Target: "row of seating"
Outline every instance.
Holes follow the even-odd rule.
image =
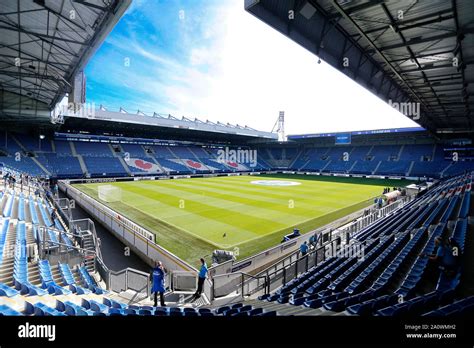
[[[24,148],[28,148],[30,153],[35,154],[36,160],[54,176],[63,177],[81,177],[84,173],[78,156],[82,157],[87,172],[92,176],[112,175],[117,176],[129,175],[122,162],[115,156],[127,153],[132,157],[153,163],[152,156],[163,168],[172,173],[190,173],[210,170],[227,172],[236,170],[231,166],[217,161],[216,149],[208,149],[196,146],[168,146],[127,144],[113,145],[118,148],[113,150],[109,144],[97,142],[70,141],[56,140],[54,152],[50,141],[44,141],[51,146],[40,150],[35,146],[28,146],[33,143],[28,136],[16,136],[17,140],[24,143],[21,148],[13,138],[3,151],[9,155],[0,157],[0,162],[17,169],[36,175],[46,174],[31,158],[25,155]],[[243,163],[238,170],[262,170],[280,167],[283,160],[290,169],[340,173],[438,177],[457,175],[474,169],[474,161],[463,161],[453,162],[445,157],[443,145],[425,144],[408,145],[343,146],[302,148],[292,147],[264,147],[258,149],[259,155],[256,168]],[[139,175],[148,172],[140,167],[129,167],[132,172]],[[20,162],[16,160],[15,155],[18,151],[22,154]],[[76,149],[77,155],[72,155],[71,146]],[[349,154],[349,159],[345,158]]]
[[[30,283],[28,279],[28,259],[26,243],[26,227],[24,222],[19,221],[17,224],[16,246],[15,251],[14,270],[13,274],[14,282],[16,290],[20,291],[21,295],[39,295],[37,296],[45,295],[47,292],[40,288]]]
[[[423,255],[436,253],[434,240],[438,237],[451,237],[457,242],[463,254],[468,227],[468,218],[471,206],[470,199],[473,173],[449,179],[435,186],[425,194],[361,231],[354,236],[351,247],[364,246],[365,254],[363,258],[345,257],[329,258],[285,284],[272,294],[261,296],[259,300],[272,301],[297,306],[303,306],[323,311],[340,312],[344,311],[351,315],[402,315],[408,313],[421,314],[421,306],[433,303],[437,306],[445,305],[454,299],[455,291],[459,283],[462,268],[454,279],[448,276],[449,282],[442,283],[446,272],[442,272],[435,290],[424,298],[422,286],[428,278],[429,259]]]
[[[472,316],[474,313],[474,296],[471,296],[464,299],[458,300],[452,303],[433,310],[429,312],[429,307],[424,307],[422,316],[448,316],[459,315]]]

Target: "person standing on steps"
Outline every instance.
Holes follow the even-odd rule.
[[[158,292],[160,296],[160,304],[162,307],[166,306],[165,304],[164,297],[165,289],[164,282],[165,274],[165,270],[161,262],[157,261],[155,264],[155,266],[152,271],[152,289],[151,291],[154,295],[154,307],[157,307],[157,302]]]
[[[197,289],[195,293],[191,299],[191,302],[200,298],[201,294],[202,293],[205,280],[207,278],[208,272],[207,264],[205,262],[204,258],[200,258],[201,266],[198,275],[198,285]]]
[[[52,223],[51,227],[55,227],[57,218],[58,218],[57,213],[57,212],[56,208],[53,208],[51,212],[51,223]]]

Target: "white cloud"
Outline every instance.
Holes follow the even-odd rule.
[[[170,103],[176,106],[178,115],[198,116],[224,122],[245,124],[260,130],[271,130],[280,110],[286,111],[286,130],[290,134],[416,126],[416,124],[390,107],[384,102],[341,73],[324,63],[317,65],[317,57],[243,10],[242,2],[238,1],[219,9],[218,13],[208,25],[216,32],[221,33],[212,47],[206,50],[190,48],[191,62],[197,65],[207,60],[210,52],[217,57],[206,76],[192,68],[183,69],[180,77],[181,85],[166,88]]]
[[[135,39],[131,44],[135,52],[159,64],[150,69],[150,75],[142,78],[138,89],[160,94],[172,109],[155,111],[217,121],[244,124],[260,130],[270,131],[281,109],[286,112],[286,134],[292,134],[417,126],[414,122],[391,108],[384,102],[341,73],[324,63],[317,64],[317,57],[245,11],[241,1],[226,1],[221,7],[213,8],[211,18],[201,19],[206,27],[201,29],[205,37],[192,37],[196,19],[187,14],[182,33],[183,37],[182,44],[188,55],[178,61],[153,51],[153,47],[143,47]],[[154,107],[151,99],[147,106]]]

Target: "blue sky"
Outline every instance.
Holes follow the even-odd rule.
[[[105,106],[108,110],[117,110],[121,107],[133,114],[139,110],[148,114],[158,113],[243,125],[266,131],[271,131],[280,110],[285,110],[287,134],[295,134],[417,126],[416,124],[325,63],[317,64],[315,56],[245,11],[242,0],[175,0],[135,0],[86,67],[87,84],[87,102]]]

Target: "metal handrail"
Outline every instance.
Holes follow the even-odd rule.
[[[91,253],[97,255],[95,251],[86,249],[79,247],[73,246],[63,243],[50,240],[45,241],[45,236],[43,233],[43,241],[38,243],[45,245],[47,242],[50,246],[51,244],[54,245],[63,246],[70,250],[72,249],[80,252]],[[43,249],[45,249],[44,246]],[[45,230],[44,233],[46,232]]]
[[[280,269],[284,268],[299,260],[301,251],[296,249],[295,251],[286,256],[285,258],[270,266],[257,273],[257,275],[269,273],[268,272],[270,269],[275,268],[274,274],[278,269],[278,265],[282,266]],[[320,240],[321,241],[320,245],[311,250],[307,255],[309,255],[332,243],[339,238],[341,238],[340,234],[344,232],[347,227],[342,226],[341,230],[337,230],[329,231],[330,237],[328,241],[324,244],[322,243],[322,239],[318,237],[318,245]],[[399,206],[385,215],[379,218],[380,219],[386,216],[396,210],[405,206],[410,200],[404,198],[382,208],[383,209],[398,204]],[[284,264],[289,260],[290,260],[296,256],[296,261],[290,261],[290,264],[286,265]],[[382,209],[377,209],[377,213]],[[310,232],[306,234],[312,234]],[[400,206],[400,201],[402,203]],[[318,236],[322,235],[320,233]],[[334,238],[332,237],[334,233]]]
[[[215,291],[216,279],[227,277],[230,277],[234,275],[240,275],[241,280],[240,281],[240,285],[241,295],[243,298],[244,294],[244,289],[245,285],[248,285],[251,281],[260,280],[264,279],[264,287],[265,293],[269,289],[268,284],[268,277],[264,276],[256,276],[252,275],[242,272],[232,272],[234,273],[229,273],[217,275],[216,274],[213,278],[211,289],[211,301],[215,299]],[[245,279],[246,277],[251,279]],[[248,294],[250,295],[254,292],[250,293]],[[238,287],[235,288],[238,289]]]

